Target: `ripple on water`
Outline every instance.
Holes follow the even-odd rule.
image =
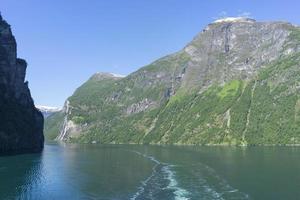
[[[184,171],[182,177],[181,175],[181,180],[184,185],[188,185],[191,193],[191,199],[206,199],[210,200],[237,199],[242,200],[246,199],[250,199],[249,195],[242,192],[237,189],[232,187],[226,180],[219,176],[215,170],[206,165],[200,163],[193,166],[189,166],[187,170],[183,165]]]

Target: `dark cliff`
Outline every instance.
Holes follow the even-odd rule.
[[[0,154],[13,153],[17,153],[38,152],[42,150],[44,142],[43,129],[43,118],[42,113],[35,108],[28,86],[28,82],[25,79],[27,64],[25,60],[17,58],[17,47],[15,39],[11,31],[10,25],[0,17]]]

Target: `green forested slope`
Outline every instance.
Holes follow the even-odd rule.
[[[210,25],[180,52],[163,58],[123,78],[103,73],[96,74],[79,88],[75,92],[67,101],[64,111],[50,118],[46,124],[46,134],[58,136],[57,127],[61,126],[62,134],[60,139],[73,142],[124,143],[179,144],[217,144],[240,145],[271,144],[300,144],[300,102],[299,98],[300,82],[300,32],[298,28],[286,23],[279,22],[269,23],[261,23],[253,21],[243,21],[231,23],[215,23]]]

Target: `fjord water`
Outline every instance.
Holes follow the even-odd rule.
[[[248,148],[232,147],[192,147],[125,145],[73,145],[47,144],[42,154],[21,155],[4,157],[0,157],[0,199],[105,199],[119,200],[128,199],[144,200],[153,199],[163,200],[210,199],[294,199],[300,198],[300,147],[252,147]]]

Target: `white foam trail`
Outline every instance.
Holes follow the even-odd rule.
[[[151,174],[146,180],[142,181],[142,185],[138,188],[138,191],[133,195],[134,196],[130,198],[130,200],[134,200],[138,197],[144,192],[145,188],[145,187],[147,184],[149,182],[156,172],[156,167],[161,163],[153,157],[148,156],[137,151],[131,151],[152,161],[157,164],[152,168],[152,172]]]
[[[178,183],[176,179],[176,172],[172,168],[181,166],[171,165],[167,163],[162,163],[152,156],[147,155],[136,151],[131,151],[145,158],[150,160],[155,163],[155,164],[152,170],[152,174],[145,180],[142,183],[135,195],[130,200],[135,200],[142,195],[149,181],[157,175],[157,173],[162,172],[163,174],[163,178],[168,181],[168,185],[161,189],[169,190],[173,191],[174,197],[175,200],[189,200],[193,195],[197,196],[201,199],[206,199],[221,200],[228,199],[228,194],[235,199],[250,199],[249,195],[242,192],[237,189],[232,187],[226,180],[222,178],[217,174],[215,170],[208,166],[201,163],[196,164],[194,169],[192,173],[194,177],[195,182],[191,188],[192,194],[188,191],[178,186]],[[159,172],[157,170],[158,167],[161,167]],[[213,185],[209,183],[213,180]]]
[[[140,186],[137,192],[131,199],[132,200],[134,200],[145,191],[145,187],[147,184],[155,174],[156,173],[156,169],[159,165],[163,165],[162,170],[162,172],[166,174],[165,178],[169,181],[169,183],[167,187],[164,189],[169,189],[175,192],[172,193],[175,195],[175,200],[187,200],[191,199],[187,197],[190,193],[186,190],[178,186],[178,183],[175,177],[175,172],[171,170],[172,165],[170,165],[166,163],[162,163],[156,159],[152,156],[149,156],[145,154],[143,154],[137,151],[131,151],[150,160],[155,163],[155,165],[152,169],[152,173],[146,180],[142,182],[142,186]]]
[[[169,189],[174,190],[175,200],[189,200],[189,198],[187,197],[189,194],[189,192],[182,188],[178,187],[178,183],[175,178],[175,172],[170,169],[171,166],[169,165],[165,166],[161,169],[167,174],[167,178],[169,181],[169,185],[166,187]]]

